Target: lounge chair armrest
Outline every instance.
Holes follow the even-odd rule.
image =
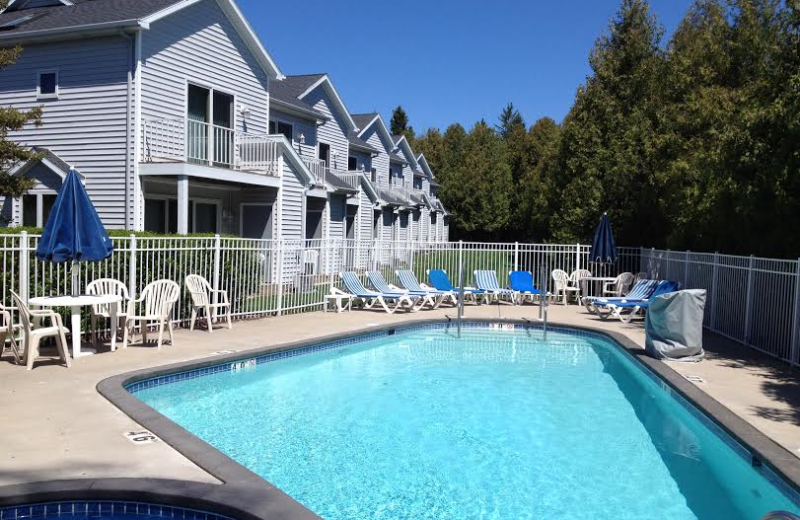
[[[331,294],[334,295],[342,295],[346,296],[350,294],[346,292],[339,289],[335,287],[332,287],[331,290]]]
[[[424,290],[429,291],[436,291],[436,289],[424,283],[420,283],[420,287]]]

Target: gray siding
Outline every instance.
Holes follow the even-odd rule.
[[[372,159],[370,154],[368,154],[353,150],[349,151],[349,157],[355,157],[357,162],[357,169],[362,169],[367,172],[371,171],[372,163]]]
[[[184,119],[186,115],[186,96],[187,82],[214,88],[226,93],[235,95],[236,106],[245,105],[251,112],[245,121],[236,109],[236,129],[258,134],[268,133],[268,79],[228,19],[213,0],[203,1],[155,23],[143,34],[142,47],[143,68],[142,75],[142,115],[144,119]]]
[[[322,125],[317,128],[317,140],[331,146],[331,163],[329,167],[339,171],[346,171],[349,148],[349,142],[347,138],[348,129],[341,115],[329,97],[325,88],[320,86],[306,96],[302,100],[311,105],[319,112],[331,118]]]
[[[420,210],[414,210],[411,212],[410,235],[410,240],[415,242],[420,240]]]
[[[376,169],[378,176],[376,187],[384,187],[388,186],[389,157],[385,150],[386,150],[384,141],[373,125],[362,137],[367,142],[373,147],[381,152],[376,157],[372,159],[372,167]]]
[[[276,216],[282,219],[282,238],[289,240],[301,240],[305,238],[303,232],[304,186],[301,181],[298,173],[288,161],[284,161],[283,181],[282,185],[281,208],[281,214]]]
[[[301,156],[305,159],[317,158],[317,153],[316,149],[317,143],[317,129],[316,122],[305,119],[283,112],[277,107],[271,106],[270,113],[270,119],[287,123],[292,124],[293,128],[293,145],[295,150],[300,150]],[[300,137],[302,134],[304,138],[305,144],[300,144]]]
[[[85,186],[105,225],[113,229],[120,229],[132,224],[132,209],[126,213],[126,177],[131,180],[132,174],[126,175],[126,158],[132,166],[133,143],[126,120],[129,110],[128,73],[132,58],[132,43],[122,37],[106,37],[51,43],[26,45],[19,61],[0,73],[0,105],[13,107],[24,110],[41,105],[44,111],[41,128],[30,127],[10,134],[9,138],[31,146],[42,146],[50,149],[68,163],[76,167],[85,177]],[[37,72],[44,70],[58,70],[59,98],[54,100],[38,100],[36,96]],[[132,181],[127,187],[132,194]]]

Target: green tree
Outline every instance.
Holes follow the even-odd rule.
[[[409,125],[409,119],[405,111],[401,106],[397,106],[393,111],[390,123],[390,128],[392,135],[401,135],[406,136],[410,143],[413,143],[415,138],[415,133],[413,127]]]
[[[34,180],[24,177],[9,174],[10,169],[19,162],[27,161],[37,156],[34,152],[20,144],[8,139],[8,134],[22,129],[29,124],[41,125],[42,110],[40,106],[27,110],[18,110],[11,107],[0,107],[0,196],[16,198],[20,197],[34,186]],[[0,72],[17,62],[22,51],[21,46],[0,49]],[[0,9],[4,9],[8,5],[8,0],[0,0]]]
[[[502,138],[506,139],[513,130],[520,128],[525,128],[524,119],[518,110],[514,106],[510,101],[503,109],[498,119],[498,123],[495,128]]]
[[[573,242],[588,240],[602,213],[607,210],[615,221],[615,230],[619,243],[648,243],[655,237],[662,237],[665,229],[659,203],[660,195],[653,151],[657,138],[661,74],[664,70],[664,57],[659,45],[663,31],[650,12],[649,5],[645,0],[623,0],[619,12],[612,22],[608,33],[598,40],[589,58],[593,73],[578,92],[575,103],[564,123],[561,145],[555,166],[558,171],[551,227],[556,240]]]
[[[523,173],[514,192],[518,195],[517,216],[513,226],[519,239],[540,241],[549,238],[550,211],[557,194],[553,192],[554,177],[558,174],[553,164],[559,150],[561,135],[561,128],[553,119],[546,117],[537,121],[526,135]]]
[[[463,146],[463,159],[450,173],[443,185],[442,198],[451,214],[451,221],[454,233],[458,237],[485,240],[496,238],[497,233],[505,231],[510,221],[510,209],[514,187],[503,141],[489,126],[482,122],[476,124],[461,143],[459,127],[451,127],[445,135],[450,134],[451,144],[459,147]]]

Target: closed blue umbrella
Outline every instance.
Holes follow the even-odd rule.
[[[72,262],[73,292],[78,288],[75,279],[77,274],[75,267],[78,262],[97,262],[107,259],[113,252],[113,245],[95,209],[84,188],[79,175],[75,170],[71,169],[65,179],[50,213],[35,255],[41,260],[54,263]]]
[[[602,219],[595,232],[592,244],[590,262],[601,263],[615,263],[617,259],[617,253],[613,234],[607,213],[604,213]]]

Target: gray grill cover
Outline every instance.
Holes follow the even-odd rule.
[[[686,290],[657,296],[650,302],[646,318],[646,353],[657,359],[666,359],[682,361],[700,361],[704,355],[702,344],[703,338],[703,324],[706,295],[706,290]]]

